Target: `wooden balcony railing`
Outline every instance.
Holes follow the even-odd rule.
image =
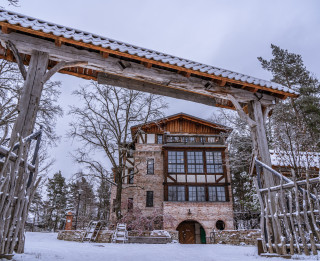
[[[219,135],[180,135],[166,134],[165,136],[164,134],[164,139],[163,143],[166,144],[187,144],[191,145],[194,144],[194,145],[199,144],[224,144],[224,142],[225,142],[223,137]]]

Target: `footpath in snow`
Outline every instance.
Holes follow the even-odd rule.
[[[237,260],[250,261],[255,260],[262,261],[266,260],[271,261],[285,260],[281,258],[263,258],[258,256],[256,252],[256,247],[250,246],[211,245],[192,245],[170,244],[161,245],[137,244],[113,244],[91,243],[84,243],[63,241],[57,240],[57,233],[32,233],[30,232],[26,234],[26,241],[25,254],[15,255],[13,260],[20,261],[36,261],[38,260],[53,261],[65,260],[70,261],[101,261],[105,260],[112,261],[120,261],[124,260],[137,261],[181,261],[230,261]],[[304,260],[308,259],[317,260],[317,257],[311,257],[293,258],[295,260]]]

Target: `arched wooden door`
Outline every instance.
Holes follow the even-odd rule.
[[[180,224],[177,229],[179,232],[179,242],[182,244],[194,244],[196,243],[195,232],[195,222],[193,221],[185,221],[181,223]]]

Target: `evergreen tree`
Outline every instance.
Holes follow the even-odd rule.
[[[259,203],[253,183],[253,179],[251,173],[250,174],[252,159],[252,141],[250,135],[250,130],[245,122],[241,120],[238,116],[231,113],[226,114],[222,110],[220,114],[216,114],[211,117],[210,121],[231,127],[233,130],[227,139],[230,170],[232,178],[232,189],[234,205],[233,203],[236,228],[250,228],[253,223],[258,224],[258,219],[250,214],[259,211]]]
[[[41,193],[37,190],[31,203],[30,206],[28,214],[29,218],[28,217],[29,223],[33,224],[32,225],[32,230],[33,232],[35,227],[42,228],[43,228],[45,223],[44,216],[45,211],[44,208],[44,204]]]
[[[97,201],[98,199],[97,206],[97,217],[99,220],[108,221],[110,210],[110,191],[111,193],[110,183],[106,181],[107,180],[102,178],[100,181],[99,188],[98,186],[97,193]]]
[[[77,218],[77,229],[83,228],[87,226],[90,221],[96,218],[96,197],[93,191],[93,185],[88,182],[85,177],[80,175],[80,179],[75,182],[69,184],[68,203],[68,208],[73,210],[75,216],[77,214],[76,220]],[[79,194],[80,191],[80,196]]]
[[[47,191],[47,197],[48,199],[46,203],[46,214],[47,228],[51,230],[64,229],[67,200],[67,186],[65,180],[60,171],[54,175],[52,179],[48,178]]]
[[[301,152],[319,151],[320,147],[320,85],[318,79],[307,70],[303,62],[301,55],[291,53],[275,45],[271,45],[273,58],[267,61],[261,57],[258,58],[263,68],[271,72],[273,76],[272,81],[276,82],[300,93],[299,98],[291,98],[279,102],[274,109],[270,121],[272,128],[269,136],[273,149],[285,152],[286,158],[284,161],[290,161],[290,165],[294,167],[296,174],[301,175],[300,163],[303,159],[301,157]]]

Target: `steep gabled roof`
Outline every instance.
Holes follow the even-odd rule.
[[[201,78],[206,78],[221,81],[223,86],[226,82],[240,86],[249,87],[253,93],[259,90],[284,98],[288,96],[295,97],[299,94],[286,87],[276,83],[260,79],[247,75],[209,65],[196,62],[186,59],[129,44],[80,30],[60,25],[7,10],[0,9],[0,24],[2,28],[6,27],[23,32],[29,35],[32,35],[60,42],[64,42],[76,46],[76,45],[100,52],[104,52],[107,54],[111,54],[142,63],[146,63],[146,66],[157,66],[162,69],[176,72],[190,76]],[[67,73],[81,77],[91,79],[96,78],[95,73],[84,75],[78,72],[68,71],[60,71],[63,73]]]
[[[131,127],[131,132],[134,133],[140,128],[145,128],[143,127],[149,128],[154,125],[158,126],[165,123],[179,119],[183,119],[195,122],[199,124],[205,125],[219,130],[222,132],[229,133],[232,131],[232,128],[219,124],[206,120],[200,118],[181,112],[176,114],[171,115],[161,118],[141,124],[137,125]]]

